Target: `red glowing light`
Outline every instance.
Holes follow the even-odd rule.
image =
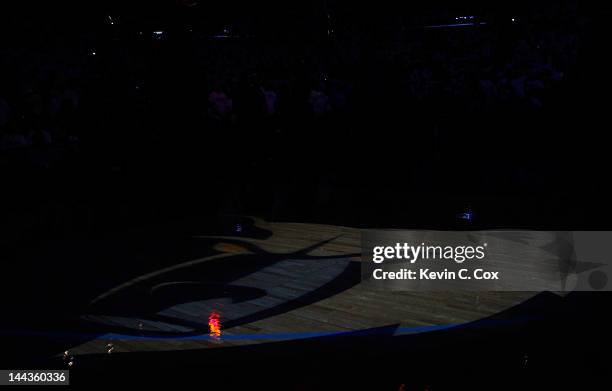
[[[209,335],[214,338],[220,338],[221,334],[221,327],[222,327],[219,313],[215,311],[212,311],[209,316],[208,320],[209,330]]]

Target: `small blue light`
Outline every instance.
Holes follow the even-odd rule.
[[[460,213],[457,216],[458,219],[464,220],[470,222],[473,220],[473,212],[470,210],[468,210],[468,211]]]

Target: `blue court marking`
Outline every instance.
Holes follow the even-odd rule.
[[[68,338],[83,339],[116,340],[212,340],[216,341],[231,340],[286,340],[325,337],[342,336],[362,336],[389,335],[393,329],[393,335],[428,332],[442,330],[460,326],[467,327],[483,327],[514,323],[522,320],[517,318],[514,320],[484,320],[478,321],[472,324],[449,324],[411,327],[399,327],[394,330],[391,326],[378,328],[373,330],[362,330],[319,332],[279,333],[237,334],[223,334],[219,337],[211,336],[207,334],[180,336],[154,335],[133,335],[114,333],[87,333],[65,332],[52,332],[25,330],[0,330],[0,335],[13,335],[35,337]]]

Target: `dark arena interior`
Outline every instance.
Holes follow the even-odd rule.
[[[578,237],[605,234],[611,229],[610,183],[610,5],[574,0],[511,1],[435,0],[429,2],[314,0],[285,1],[123,0],[5,2],[0,5],[0,281],[2,295],[0,384],[32,383],[28,370],[67,371],[70,385],[157,386],[204,389],[359,390],[559,389],[597,390],[610,388],[609,332],[611,240],[600,243],[596,259],[574,249]],[[424,253],[432,237],[468,238],[473,245],[485,234],[482,264],[501,272],[501,285],[434,285],[445,281],[372,286],[367,267],[377,264],[368,243],[409,232],[417,236]],[[540,285],[542,269],[557,249],[576,262],[561,272],[565,284],[571,276],[586,276],[586,285],[569,289]],[[408,268],[431,262],[422,257]]]

